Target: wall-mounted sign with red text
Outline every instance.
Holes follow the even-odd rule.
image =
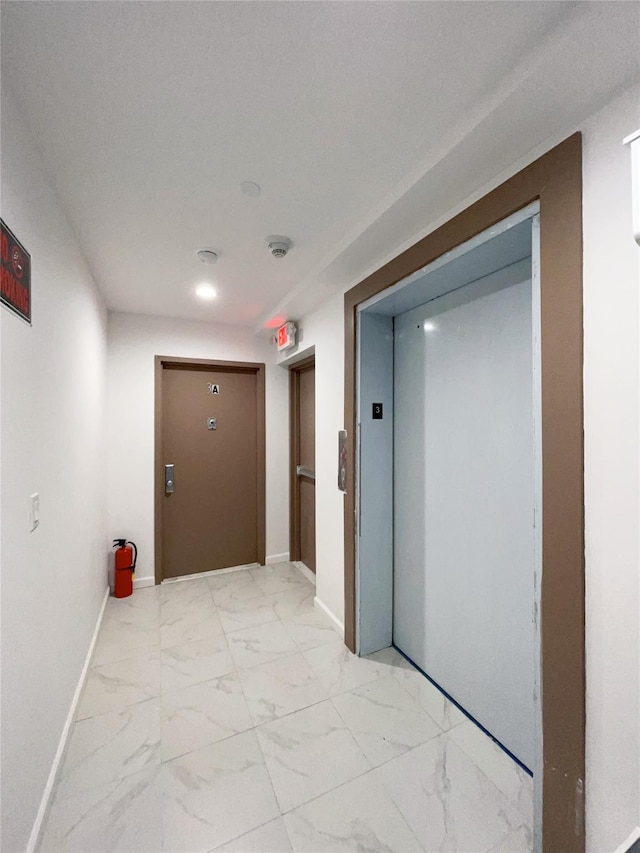
[[[0,219],[1,233],[1,248],[0,289],[2,304],[31,324],[31,257],[24,247],[7,226],[4,221]]]

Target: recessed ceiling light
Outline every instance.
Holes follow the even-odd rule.
[[[207,264],[215,264],[218,259],[218,253],[217,253],[211,249],[202,249],[197,251],[197,255],[201,262]]]
[[[261,187],[257,183],[250,181],[243,181],[240,185],[242,193],[250,197],[258,197],[261,192]]]
[[[209,301],[213,300],[216,296],[216,291],[214,287],[209,283],[203,282],[196,287],[195,292],[197,296],[201,299],[205,301]]]

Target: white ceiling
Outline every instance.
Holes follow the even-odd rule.
[[[46,164],[110,309],[260,326],[275,318],[293,317],[377,265],[442,211],[465,199],[471,181],[497,176],[505,166],[639,78],[640,3],[488,2],[195,2],[188,0],[80,0],[76,2],[5,0],[2,5],[2,74],[40,143]],[[284,261],[270,258],[264,240],[269,233],[290,235],[295,247]],[[215,281],[220,297],[209,307],[193,299],[193,286],[207,277]],[[194,253],[205,245],[221,253],[217,266],[204,267]],[[242,180],[256,181],[263,189],[259,198],[248,198],[239,191]]]

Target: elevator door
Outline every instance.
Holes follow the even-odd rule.
[[[480,281],[441,297],[395,318],[394,371],[394,643],[525,765],[534,767],[534,484],[533,389],[531,281],[524,281],[491,293]]]

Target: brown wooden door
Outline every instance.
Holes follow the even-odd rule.
[[[196,365],[164,363],[161,375],[162,388],[161,399],[161,468],[158,487],[161,493],[161,526],[162,578],[168,578],[250,563],[264,562],[263,526],[264,522],[263,478],[260,473],[264,443],[261,434],[261,375],[259,370]],[[168,493],[164,468],[173,464],[173,493]],[[215,417],[215,429],[208,421]]]
[[[316,570],[315,493],[315,364],[306,362],[303,366],[292,369],[291,384],[292,424],[292,526],[291,544],[292,559],[302,561],[312,572]]]

